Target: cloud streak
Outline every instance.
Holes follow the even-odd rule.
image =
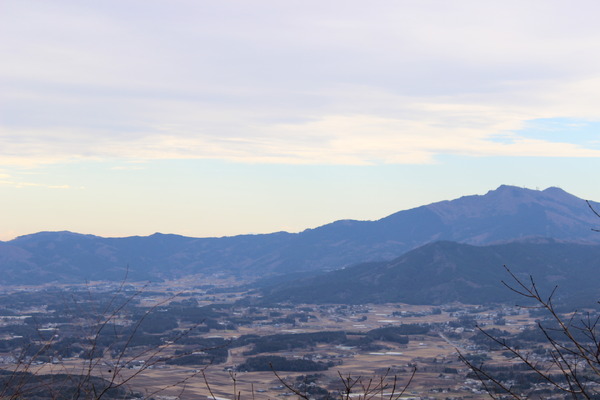
[[[125,3],[108,1],[98,4],[62,1],[52,2],[8,1],[0,21],[0,52],[9,56],[0,66],[0,110],[0,165],[32,166],[69,161],[108,159],[122,161],[207,158],[257,163],[324,164],[433,163],[439,155],[571,157],[599,157],[600,153],[574,137],[558,142],[552,136],[529,138],[523,130],[529,121],[547,118],[569,118],[575,121],[597,121],[600,96],[600,58],[592,50],[600,45],[600,31],[594,18],[600,8],[594,1],[577,8],[558,2],[501,3],[463,1],[450,4],[379,2],[375,8],[360,2],[293,2],[261,1],[251,4],[228,2],[210,4],[182,1],[174,5],[133,1]]]
[[[7,186],[19,189],[29,187],[33,187],[49,189],[69,189],[72,188],[68,185],[51,185],[39,183],[32,182],[28,182],[16,181],[4,179],[0,176],[0,186]]]

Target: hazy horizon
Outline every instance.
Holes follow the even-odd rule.
[[[482,194],[503,184],[532,188],[556,186],[584,199],[600,200],[600,189],[589,176],[600,168],[600,57],[593,51],[600,43],[600,28],[595,20],[600,4],[587,0],[575,4],[550,1],[510,2],[459,1],[450,3],[427,1],[415,3],[383,1],[368,5],[357,1],[305,2],[149,2],[140,0],[99,2],[7,0],[0,7],[0,52],[4,55],[0,70],[0,241],[39,231],[71,231],[111,237],[144,236],[158,232],[204,237],[284,231],[295,232],[342,219],[374,220],[401,210],[471,194]]]
[[[166,232],[156,231],[151,233],[138,235],[139,234],[118,236],[102,235],[86,232],[78,232],[66,230],[57,230],[53,231],[46,231],[32,232],[12,238],[4,239],[0,238],[0,241],[9,241],[22,236],[45,232],[66,232],[103,237],[118,238],[130,237],[134,236],[145,237],[156,234],[189,236],[194,237],[193,235],[183,235],[177,232]],[[280,232],[291,233],[298,233],[342,220],[329,220],[320,225],[307,227],[294,231],[283,231],[285,230],[262,232],[243,232],[236,234],[227,235],[199,236],[194,236],[198,238],[221,237],[229,237],[241,235],[255,235],[276,233]],[[406,209],[400,209],[388,214],[379,216],[375,218],[369,219],[347,218],[343,220],[364,221],[374,221],[385,218],[392,214],[403,211],[406,211],[416,207],[425,206],[438,203],[438,201],[422,204]],[[551,186],[546,188],[524,188],[519,187],[519,189],[538,191],[544,191],[553,188],[557,188],[556,186]],[[475,194],[464,194],[460,197],[467,196],[482,196],[488,193],[479,193]],[[451,199],[443,199],[439,202],[457,200],[460,198],[453,198]],[[500,189],[500,187],[491,189],[488,192]],[[517,186],[505,185],[500,185],[503,186],[515,187]],[[590,199],[586,199],[595,202],[597,200]]]

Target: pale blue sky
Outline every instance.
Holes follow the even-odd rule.
[[[0,5],[0,241],[43,230],[69,230],[106,236],[146,235],[157,232],[210,236],[302,230],[340,219],[377,219],[402,209],[469,194],[482,194],[504,183],[540,189],[556,185],[582,198],[600,200],[595,172],[600,170],[600,30],[596,21],[600,4],[593,1],[417,1],[201,1],[105,0],[101,2],[4,0]]]

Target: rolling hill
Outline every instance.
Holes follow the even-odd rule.
[[[568,243],[549,239],[542,240],[514,242],[496,245],[476,246],[445,241],[432,243],[411,251],[392,261],[375,263],[365,263],[315,276],[275,285],[262,289],[263,303],[270,304],[285,302],[296,303],[340,303],[353,304],[399,302],[414,304],[441,304],[455,301],[463,303],[480,304],[495,302],[505,302],[515,299],[524,300],[502,285],[502,281],[511,282],[511,277],[503,266],[505,265],[524,282],[529,283],[531,275],[542,293],[550,294],[554,287],[558,285],[557,300],[574,302],[579,298],[600,299],[600,245]]]

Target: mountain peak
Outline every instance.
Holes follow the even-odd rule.
[[[579,201],[581,201],[581,199],[569,193],[558,187],[549,187],[544,190],[541,192],[545,195],[558,199],[566,200],[567,201],[575,199]]]
[[[88,238],[96,237],[95,235],[87,234],[82,234],[65,230],[61,231],[43,231],[31,234],[23,235],[19,236],[11,241],[17,241],[42,240],[46,239],[56,241],[66,240],[74,238],[90,237]]]
[[[487,193],[494,192],[504,192],[511,191],[511,192],[523,190],[531,190],[529,189],[523,188],[511,185],[501,184],[498,188],[494,190],[491,190]]]
[[[543,190],[543,192],[548,193],[553,193],[568,194],[567,192],[562,189],[561,188],[552,186],[553,187],[549,187]]]
[[[591,213],[584,200],[572,195],[557,187],[552,187],[542,190],[524,188],[506,185],[501,185],[497,189],[488,191],[486,194],[465,196],[458,199],[431,204],[425,207],[438,216],[444,225],[452,229],[449,239],[475,244],[481,244],[530,237],[552,237],[560,239],[588,236],[590,241],[598,241],[599,239],[583,233],[596,223],[595,216]],[[475,236],[473,223],[482,230]],[[439,235],[438,240],[445,237]],[[513,235],[519,230],[519,235]]]
[[[488,191],[485,195],[477,195],[465,196],[455,200],[441,202],[432,204],[426,207],[435,207],[439,204],[451,205],[455,207],[461,203],[471,209],[480,205],[493,210],[504,209],[512,209],[523,204],[542,203],[566,204],[584,206],[585,204],[583,200],[557,187],[549,187],[543,190],[525,188],[508,185],[500,185],[497,189]]]
[[[527,194],[539,198],[553,198],[557,200],[565,200],[567,201],[575,199],[579,201],[583,200],[573,195],[558,187],[552,186],[542,190],[502,184],[497,189],[488,191],[485,195],[498,195],[521,196]]]
[[[523,187],[502,184],[497,189],[488,191],[485,196],[491,195],[491,196],[495,195],[512,196],[522,196],[526,194],[535,196],[540,194],[544,192],[537,189],[531,189]]]

